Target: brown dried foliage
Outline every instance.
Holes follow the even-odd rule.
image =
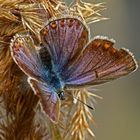
[[[102,4],[89,4],[77,1],[69,6],[70,7],[66,6],[64,2],[57,0],[0,0],[0,61],[0,100],[1,98],[0,107],[0,139],[5,140],[49,140],[47,139],[56,140],[68,139],[75,140],[83,140],[87,138],[88,134],[94,137],[94,135],[89,126],[89,122],[94,122],[94,118],[89,110],[86,106],[79,102],[74,105],[72,97],[67,95],[70,94],[77,97],[82,101],[86,103],[90,95],[86,90],[70,91],[65,91],[69,94],[66,94],[66,100],[62,103],[60,121],[57,125],[52,123],[41,110],[38,105],[39,99],[34,94],[27,82],[27,77],[18,67],[14,62],[11,56],[9,48],[10,41],[16,33],[29,33],[37,44],[39,41],[39,31],[46,23],[50,18],[55,18],[65,16],[64,13],[76,16],[80,16],[82,19],[88,23],[98,21],[104,19],[99,13],[99,11],[104,9],[104,5],[103,7]]]

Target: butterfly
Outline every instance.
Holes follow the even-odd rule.
[[[39,46],[35,46],[33,40],[30,36],[26,35],[16,35],[12,41],[10,47],[12,56],[15,62],[28,77],[28,82],[36,95],[40,98],[41,105],[46,113],[53,122],[58,122],[59,118],[60,100],[64,100],[65,89],[72,88],[88,87],[104,83],[118,78],[128,74],[132,72],[137,69],[137,64],[132,54],[127,50],[123,48],[119,50],[113,47],[114,41],[102,36],[98,36],[92,39],[89,38],[89,33],[88,29],[84,23],[80,19],[71,17],[62,18],[53,20],[48,23],[40,32],[41,42]]]

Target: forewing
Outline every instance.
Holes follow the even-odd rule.
[[[120,77],[128,74],[135,70],[137,67],[136,61],[135,60],[131,53],[127,50],[126,49],[122,49],[118,50],[113,47],[114,42],[110,40],[102,37],[96,37],[95,39],[90,42],[80,55],[79,59],[68,69],[67,69],[63,72],[63,76],[65,83],[66,81],[67,86],[71,87],[86,86],[95,85],[107,82],[111,80],[116,79]]]
[[[16,35],[14,38],[14,39],[11,43],[10,47],[12,55],[12,56],[14,60],[17,64],[28,76],[36,78],[40,78],[43,73],[43,71],[41,63],[37,52],[36,52],[34,44],[32,39],[28,36]]]
[[[68,62],[71,62],[75,60],[78,56],[82,50],[85,45],[87,44],[88,40],[88,31],[87,29],[80,20],[72,18],[63,18],[61,19],[53,20],[42,29],[40,33],[43,45],[43,46],[47,47],[48,51],[49,51],[54,63],[57,68],[59,73],[62,73],[63,71],[67,66]]]
[[[56,93],[53,93],[47,86],[47,85],[41,82],[36,81],[30,78],[28,78],[28,81],[32,88],[35,94],[40,98],[40,102],[43,108],[43,109],[45,112],[53,122],[57,123],[59,119],[60,107],[60,101]]]

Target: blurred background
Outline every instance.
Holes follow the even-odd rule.
[[[99,90],[94,93],[102,96],[104,100],[97,100],[95,115],[97,125],[94,130],[96,136],[95,140],[140,140],[140,71],[139,68],[136,72],[115,81],[96,87],[95,88]],[[124,47],[130,50],[134,55],[137,61],[140,62],[140,4],[140,0],[83,0],[86,2],[106,2],[107,10],[101,13],[106,17],[110,18],[109,20],[98,22],[90,25],[91,32],[91,36],[102,35],[107,36],[116,40],[116,48],[120,48]]]
[[[96,140],[140,140],[140,68],[136,72],[118,80],[96,87],[99,90],[95,93],[102,96],[104,100],[97,100],[95,115],[97,125],[94,129],[96,136]],[[116,47],[119,48],[124,47],[130,50],[134,55],[137,61],[140,62],[140,0],[97,0],[94,2],[106,2],[107,8],[103,14],[105,16],[110,18],[110,20],[98,22],[90,25],[91,29],[91,35],[103,35],[107,36],[116,40]]]

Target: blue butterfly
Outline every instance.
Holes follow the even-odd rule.
[[[59,118],[60,100],[63,100],[64,98],[65,89],[70,88],[75,88],[92,86],[107,82],[120,77],[128,74],[136,69],[137,65],[135,60],[131,53],[125,49],[116,50],[113,46],[114,42],[104,37],[96,37],[89,41],[89,32],[87,28],[83,23],[83,22],[76,18],[60,18],[62,19],[57,19],[50,22],[40,31],[41,42],[40,46],[35,46],[34,42],[30,36],[26,35],[16,35],[13,40],[10,47],[12,56],[14,60],[21,69],[28,77],[28,81],[32,88],[34,92],[40,99],[40,101],[44,110],[48,115],[52,121],[57,122]]]

